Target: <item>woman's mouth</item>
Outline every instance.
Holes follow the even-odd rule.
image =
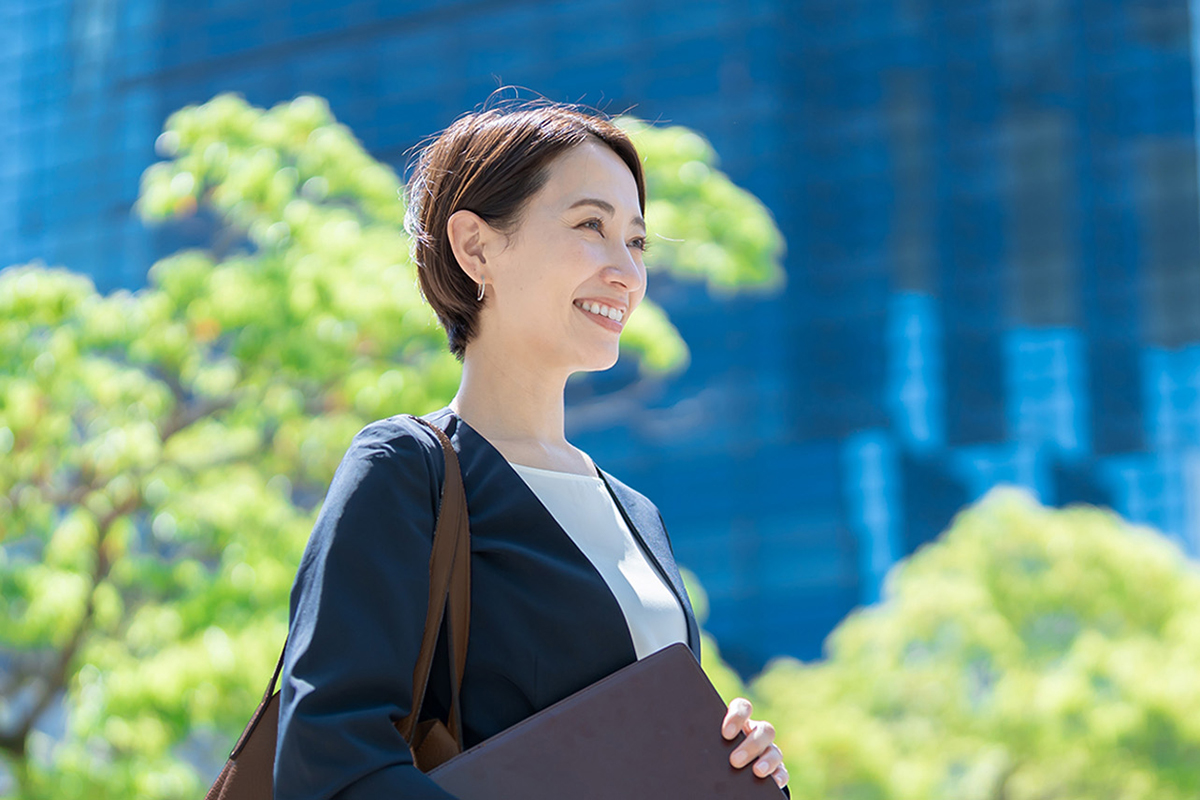
[[[574,305],[595,322],[608,329],[619,333],[623,329],[624,310],[593,301],[575,301]]]

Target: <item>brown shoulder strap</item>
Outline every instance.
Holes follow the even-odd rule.
[[[448,728],[462,750],[461,714],[459,694],[464,673],[469,627],[470,592],[470,551],[469,524],[461,472],[456,453],[444,431],[424,419],[412,417],[433,431],[441,443],[445,459],[445,472],[430,560],[430,593],[424,634],[413,675],[413,710],[396,725],[407,742],[411,742],[425,695],[439,629],[448,603],[450,609],[450,654],[454,669],[451,684],[452,709]],[[282,668],[287,640],[260,704],[229,755],[236,759],[268,707]]]
[[[457,456],[446,433],[434,424],[418,417],[412,417],[435,433],[442,447],[445,459],[445,473],[430,557],[430,590],[423,639],[413,674],[412,706],[409,714],[396,725],[405,739],[411,743],[425,695],[438,635],[446,609],[449,608],[449,652],[454,671],[451,677],[451,703],[448,729],[462,750],[461,712],[459,694],[464,673],[469,629],[470,591],[470,544],[469,523],[461,471]]]
[[[282,669],[286,647],[286,638],[284,648],[281,653],[274,671],[261,700],[254,713],[231,751],[229,758],[236,759],[241,753],[269,707],[272,697],[276,694],[275,687]]]

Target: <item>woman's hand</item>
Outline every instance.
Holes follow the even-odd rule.
[[[760,777],[772,776],[781,789],[788,782],[788,772],[784,766],[781,750],[774,744],[775,730],[771,722],[751,720],[752,706],[749,700],[739,697],[731,701],[722,725],[722,734],[725,739],[732,740],[740,730],[746,732],[746,738],[730,754],[730,764],[740,769],[754,762],[753,773]]]

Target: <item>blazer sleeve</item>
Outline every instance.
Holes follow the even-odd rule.
[[[412,701],[412,672],[420,646],[429,591],[428,566],[443,466],[440,449],[434,454],[429,433],[416,431],[418,423],[400,417],[371,424],[356,436],[336,472],[303,555],[291,596],[289,634],[282,675],[274,796],[278,800],[360,800],[384,798],[453,799],[413,765],[409,748],[392,723],[408,714]]]

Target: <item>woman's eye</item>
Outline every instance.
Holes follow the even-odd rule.
[[[589,227],[598,232],[602,232],[602,224],[600,220],[596,219],[586,220],[583,224],[582,222],[582,227]]]
[[[644,253],[649,249],[650,244],[646,238],[636,238],[630,242],[629,246],[634,248]]]

